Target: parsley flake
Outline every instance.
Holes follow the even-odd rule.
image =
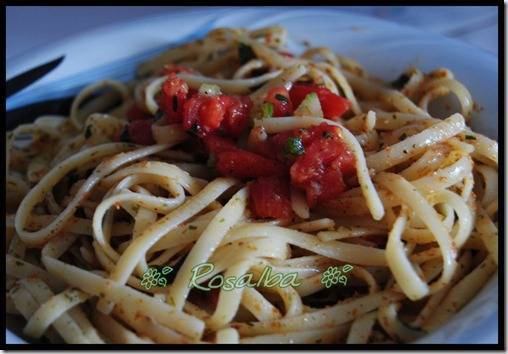
[[[262,118],[269,118],[273,117],[274,110],[274,106],[272,103],[266,102],[262,104],[261,110],[262,108]]]
[[[297,137],[289,137],[286,141],[284,145],[284,152],[286,155],[297,156],[301,155],[305,153],[305,149],[302,141],[301,138]]]

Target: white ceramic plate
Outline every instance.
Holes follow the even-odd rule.
[[[165,14],[101,28],[39,48],[25,55],[13,58],[7,63],[6,74],[8,79],[26,70],[65,54],[65,59],[59,67],[38,82],[6,100],[7,111],[33,102],[73,95],[86,84],[106,78],[125,80],[132,78],[136,64],[169,46],[188,41],[202,36],[212,28],[221,27],[246,27],[252,29],[270,25],[282,25],[288,29],[290,36],[289,49],[297,54],[304,50],[302,43],[305,39],[316,46],[325,45],[337,52],[356,59],[372,74],[387,80],[394,80],[407,66],[415,66],[425,71],[441,67],[449,68],[470,90],[474,99],[483,109],[472,123],[475,129],[495,139],[498,133],[498,59],[491,54],[461,42],[433,34],[424,33],[414,29],[375,19],[327,9],[305,9],[287,10],[264,8],[239,8],[213,10],[207,9]],[[498,343],[498,273],[478,295],[445,326],[417,341],[417,343]],[[23,339],[7,329],[7,343],[24,343]]]

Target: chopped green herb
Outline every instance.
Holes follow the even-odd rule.
[[[399,137],[399,141],[401,141],[407,138],[407,134],[405,133],[404,133],[400,136]]]
[[[286,97],[281,94],[276,94],[275,97],[278,101],[285,103],[288,103],[289,102],[287,97]]]
[[[221,223],[222,223],[226,220],[223,218],[222,218],[218,221]]]
[[[472,135],[465,135],[465,138],[469,140],[476,140],[476,137]]]
[[[305,153],[305,149],[302,141],[301,138],[297,137],[289,137],[286,141],[284,147],[284,152],[286,155],[297,156],[301,155]]]
[[[261,108],[262,110],[262,118],[269,118],[273,117],[274,107],[275,106],[271,103],[267,102],[264,102]]]
[[[189,225],[189,227],[187,227],[191,230],[195,230],[198,228],[194,225]]]
[[[254,52],[250,46],[240,42],[238,48],[238,54],[241,65],[246,63],[252,59],[256,58],[256,56]]]
[[[398,90],[402,89],[407,83],[409,81],[410,77],[408,74],[404,73],[402,73],[398,78],[390,83],[390,85],[394,88]]]

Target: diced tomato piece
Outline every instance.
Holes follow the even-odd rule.
[[[298,107],[304,99],[309,93],[317,93],[318,97],[324,93],[326,89],[313,85],[295,83],[291,88],[289,92],[291,100],[295,108],[299,108]]]
[[[130,122],[127,127],[128,137],[129,135],[129,140],[136,144],[145,145],[150,145],[155,143],[152,133],[151,129],[152,121],[150,120],[136,120]]]
[[[216,168],[222,175],[240,178],[250,178],[263,177],[277,175],[282,175],[287,173],[287,168],[282,164],[276,161],[268,159],[260,155],[241,149],[235,149],[221,152],[217,156]]]
[[[290,199],[289,183],[284,177],[271,176],[269,177],[261,177],[249,184],[249,206],[254,215],[258,217],[265,218],[290,219],[293,215]]]
[[[287,157],[283,152],[285,143],[289,137],[300,137],[305,148],[311,145],[314,141],[322,139],[341,139],[336,127],[330,125],[325,123],[320,124],[320,125],[305,129],[297,129],[278,133],[268,138],[268,140],[264,143],[262,147],[258,146],[256,150],[258,152],[264,156],[271,158],[275,158],[281,161],[287,161]]]
[[[202,104],[206,99],[205,97],[196,96],[191,98],[184,102],[182,116],[183,114],[183,128],[186,130],[190,130],[196,133],[199,131],[199,118],[200,108]]]
[[[346,99],[330,92],[329,94],[323,95],[320,97],[320,101],[324,117],[329,119],[336,120],[340,118],[345,112],[349,110],[350,106],[350,102]]]
[[[225,134],[232,137],[237,138],[244,132],[247,127],[248,123],[250,109],[252,108],[252,102],[248,96],[230,96],[222,95],[221,99],[226,109],[226,113],[223,125],[224,131]]]
[[[204,142],[209,153],[212,154],[217,154],[226,151],[234,150],[238,149],[234,142],[232,140],[215,135],[209,135],[204,138]]]
[[[188,86],[185,81],[179,78],[172,72],[162,86],[162,93],[158,103],[160,107],[165,114],[169,123],[173,123],[181,121],[182,119],[183,106],[188,94],[189,90]]]
[[[281,55],[287,57],[292,58],[295,56],[291,53],[286,51],[279,51],[279,55],[280,53]]]
[[[287,157],[284,153],[284,146],[287,140],[291,137],[298,137],[299,135],[298,130],[292,130],[290,131],[286,131],[279,133],[275,134],[268,139],[267,145],[270,145],[270,149],[265,149],[268,151],[266,156],[270,158],[274,158],[280,161],[287,161]]]
[[[130,121],[151,119],[153,118],[151,114],[142,110],[142,109],[135,104],[131,106],[131,108],[126,112],[127,117]]]
[[[315,92],[318,96],[323,112],[325,118],[336,120],[337,119],[350,108],[350,104],[348,100],[340,96],[333,93],[327,89],[313,85],[294,84],[289,93],[292,103],[297,108],[306,96],[310,93]]]
[[[327,166],[331,164],[337,155],[337,148],[341,149],[341,145],[332,140],[327,140],[325,141],[316,143],[311,145],[304,150],[306,150],[304,155],[298,157],[291,168],[291,174],[293,183],[303,187],[311,180],[319,179],[324,172]]]
[[[220,126],[225,114],[225,108],[223,103],[219,97],[209,97],[201,104],[199,112],[199,121],[202,128],[206,130],[206,132],[217,130]]]
[[[240,136],[247,126],[249,112],[252,106],[251,100],[247,97],[222,95],[213,97],[196,95],[187,100],[183,106],[183,123],[184,129],[191,130],[201,137],[203,137],[221,128],[225,135],[236,138]]]
[[[318,183],[319,183],[324,194],[316,196],[318,201],[324,201],[332,199],[341,195],[344,191],[348,189],[346,184],[344,180],[343,174],[341,170],[332,166],[325,170]]]
[[[167,64],[165,65],[164,66],[162,72],[163,75],[169,75],[173,73],[175,74],[178,73],[182,72],[187,73],[193,73],[195,72],[193,69],[183,66],[172,64]]]
[[[293,112],[293,105],[288,91],[285,87],[281,86],[279,87],[275,87],[269,90],[265,99],[265,103],[266,102],[273,104],[274,108],[274,117],[279,117],[291,115]]]
[[[340,170],[345,177],[348,177],[356,172],[356,162],[353,153],[347,148],[345,144],[341,145],[344,147],[333,162],[332,167]]]
[[[355,158],[337,134],[331,136],[323,133],[322,138],[318,139],[317,136],[305,149],[305,154],[297,157],[290,170],[292,185],[306,190],[307,201],[310,206],[314,206],[318,202],[323,202],[337,197],[348,188],[344,180],[344,176],[355,172]]]

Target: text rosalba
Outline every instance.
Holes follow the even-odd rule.
[[[199,280],[206,277],[209,274],[213,272],[215,266],[211,263],[204,263],[193,267],[191,279],[188,286],[192,288],[194,287],[205,291],[209,291],[212,289],[222,288],[224,290],[229,291],[236,288],[251,287],[249,288],[258,287],[287,287],[289,286],[296,287],[301,285],[301,281],[297,279],[298,273],[276,273],[272,272],[272,268],[268,266],[264,268],[263,272],[257,281],[253,282],[254,275],[251,273],[246,273],[239,277],[231,276],[225,277],[224,275],[218,274],[214,276],[208,281],[207,286],[203,286]]]

